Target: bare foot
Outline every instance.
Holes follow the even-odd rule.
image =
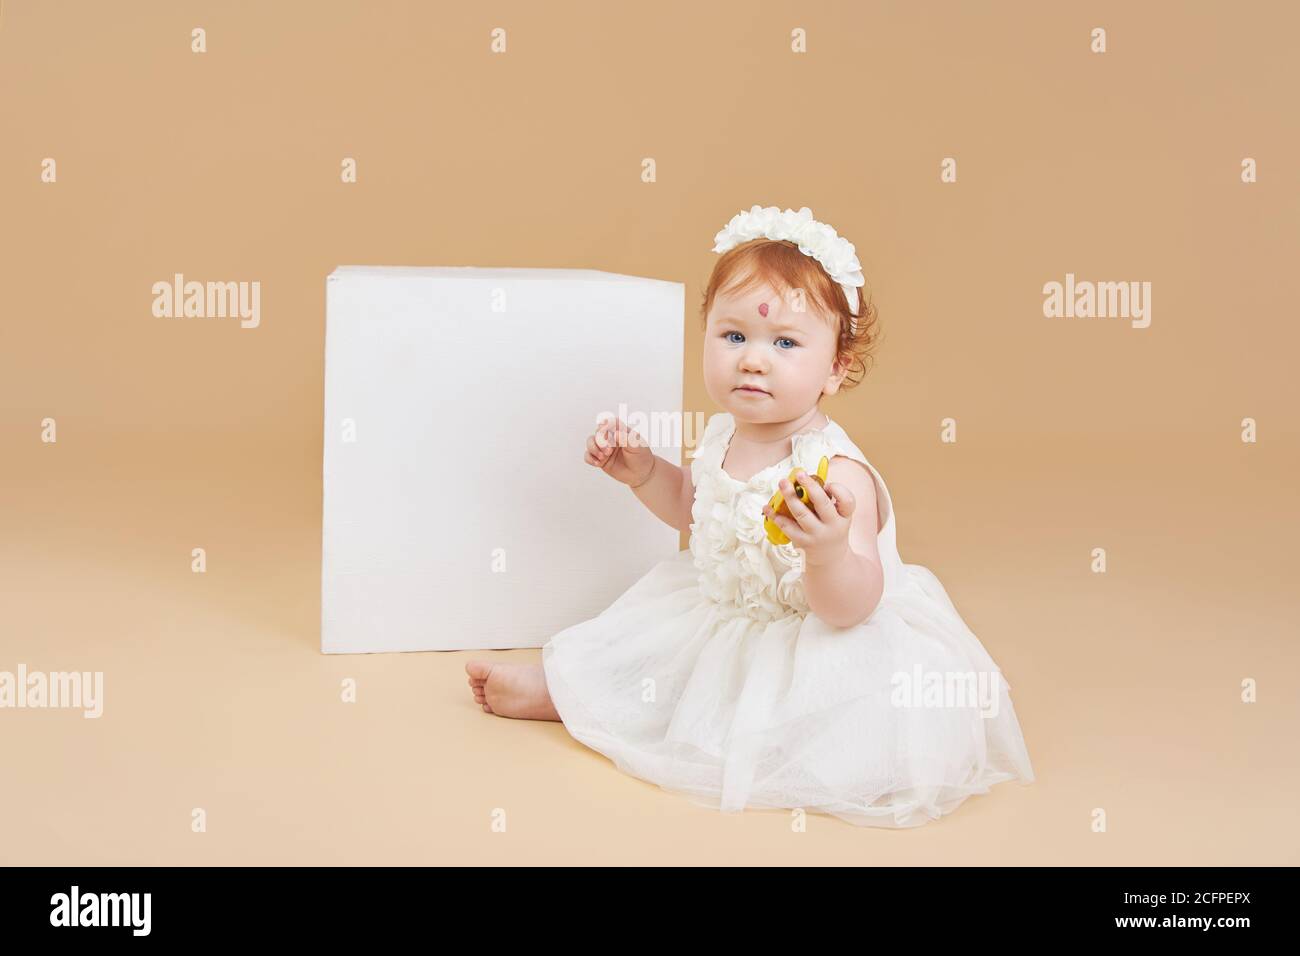
[[[551,701],[542,665],[481,661],[475,660],[466,664],[470,685],[476,701],[485,712],[507,717],[538,720],[561,720]]]

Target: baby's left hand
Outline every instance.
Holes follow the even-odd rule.
[[[837,483],[827,485],[825,489],[805,472],[801,470],[797,475],[800,483],[808,492],[808,506],[799,500],[790,481],[783,478],[778,487],[792,517],[775,514],[769,505],[765,504],[762,510],[763,515],[777,524],[795,546],[802,549],[805,555],[805,564],[810,566],[827,564],[845,557],[849,551],[849,532],[855,507],[854,498],[847,488]]]

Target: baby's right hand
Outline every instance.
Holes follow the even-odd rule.
[[[654,454],[639,434],[627,427],[623,421],[615,418],[605,418],[598,423],[594,432],[587,440],[584,461],[603,470],[612,477],[625,484],[635,485],[646,479],[653,465]]]

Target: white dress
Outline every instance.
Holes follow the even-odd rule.
[[[834,422],[792,437],[793,454],[741,483],[721,468],[736,423],[728,412],[711,416],[690,464],[695,489],[689,549],[654,566],[598,616],[563,630],[542,647],[548,689],[566,728],[575,739],[609,757],[619,769],[715,809],[804,808],[861,825],[907,827],[927,823],[1002,780],[1033,781],[1033,772],[1005,679],[928,568],[902,563],[897,551],[894,509],[885,482],[844,430]],[[874,477],[883,524],[877,538],[885,585],[881,603],[864,623],[837,629],[811,613],[802,590],[803,552],[792,544],[772,545],[766,537],[761,509],[794,466],[814,473],[821,457],[840,455],[863,463]]]

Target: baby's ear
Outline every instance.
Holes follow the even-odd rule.
[[[823,394],[828,395],[832,395],[837,392],[841,383],[848,371],[848,362],[846,356],[840,355],[834,362],[831,372],[823,389]]]

